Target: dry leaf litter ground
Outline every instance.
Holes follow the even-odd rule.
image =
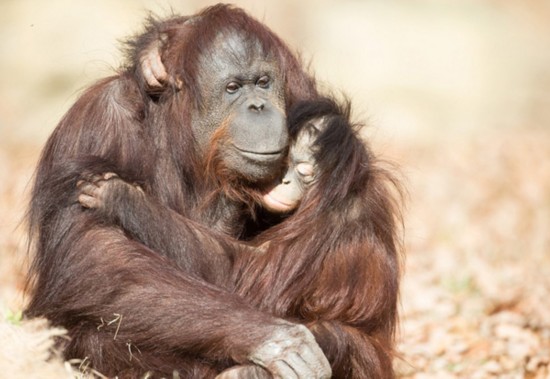
[[[403,309],[400,348],[405,357],[397,366],[403,377],[422,378],[548,378],[550,354],[550,310],[548,298],[550,291],[550,134],[549,130],[524,130],[490,133],[410,150],[405,165],[409,175],[411,201],[406,233],[407,262],[402,292]]]

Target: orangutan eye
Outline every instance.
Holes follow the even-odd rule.
[[[231,82],[226,85],[226,92],[230,94],[233,94],[237,92],[241,87],[239,83],[235,82]]]
[[[270,77],[268,76],[262,76],[257,80],[256,85],[260,87],[261,88],[268,88],[270,84]]]
[[[309,183],[314,180],[314,166],[310,163],[303,162],[296,165],[296,170],[299,175],[300,175],[301,180],[305,183]]]

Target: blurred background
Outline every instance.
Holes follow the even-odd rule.
[[[324,88],[352,98],[355,118],[366,123],[365,135],[376,152],[385,159],[398,164],[406,188],[404,276],[399,337],[402,359],[395,362],[399,375],[404,378],[550,378],[550,48],[550,0],[301,0],[251,0],[234,2],[268,25],[304,58]],[[23,219],[32,175],[42,144],[83,88],[99,78],[109,75],[121,64],[120,40],[141,30],[142,21],[150,11],[158,15],[191,14],[215,1],[154,0],[52,0],[45,2],[26,0],[1,0],[0,15],[0,320],[9,318],[24,306],[23,290],[26,250]]]

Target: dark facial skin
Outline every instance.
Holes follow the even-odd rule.
[[[193,126],[199,146],[208,148],[212,139],[222,135],[219,142],[224,153],[222,158],[227,168],[252,182],[266,182],[279,172],[288,145],[288,134],[285,117],[284,92],[280,73],[270,57],[263,54],[257,42],[242,40],[238,34],[233,36],[220,36],[220,41],[212,46],[215,51],[207,52],[201,56],[201,65],[204,69],[200,79],[200,85],[205,95],[203,107],[193,121]]]

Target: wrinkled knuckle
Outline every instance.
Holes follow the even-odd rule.
[[[299,324],[300,325],[295,325],[292,330],[293,334],[294,334],[299,338],[309,338],[311,334],[308,328],[303,325]]]

